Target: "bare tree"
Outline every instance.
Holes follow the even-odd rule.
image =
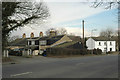
[[[105,8],[106,9],[112,9],[112,7],[117,7],[118,9],[118,23],[120,20],[120,0],[116,0],[107,2],[104,2],[104,0],[96,0],[96,2],[93,2],[93,3],[92,7],[97,8],[97,7],[101,7],[101,6]],[[118,38],[120,38],[120,31],[118,29]],[[120,50],[120,43],[118,43],[119,47],[119,52]],[[117,42],[120,42],[120,39],[118,39],[119,41]]]
[[[101,7],[101,6],[105,8],[106,9],[111,9],[113,7],[117,7],[120,3],[120,1],[115,0],[117,1],[109,1],[109,2],[102,0],[97,0],[94,2],[93,3],[92,7],[97,8],[97,7]]]
[[[114,36],[114,32],[113,29],[109,28],[105,29],[107,30],[103,30],[100,32],[100,36],[110,38]]]
[[[75,36],[75,34],[73,33],[69,33],[70,36]]]
[[[3,47],[8,45],[4,43],[7,43],[7,38],[12,31],[17,29],[18,28],[22,27],[27,24],[30,23],[34,23],[34,21],[38,20],[38,19],[42,21],[43,20],[48,18],[49,16],[49,11],[46,5],[44,4],[46,3],[40,2],[2,2],[2,43],[3,43],[2,45]]]
[[[8,42],[11,42],[15,40],[20,38],[20,36],[16,35],[17,36],[8,37]]]
[[[59,35],[63,35],[67,34],[67,30],[64,28],[60,28],[57,30],[58,34]]]
[[[115,30],[114,35],[114,36],[118,36],[118,34],[119,30]]]

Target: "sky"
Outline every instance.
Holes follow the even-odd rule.
[[[31,24],[29,24],[22,28],[15,31],[10,35],[12,36],[16,36],[16,35],[21,37],[23,33],[26,33],[26,36],[29,37],[31,32],[34,32],[35,37],[39,36],[40,31],[42,31],[45,35],[45,31],[50,28],[54,28],[58,29],[61,28],[65,28],[67,30],[68,34],[72,33],[77,36],[82,36],[82,20],[86,21],[85,22],[85,35],[86,37],[91,36],[91,31],[95,29],[97,30],[92,32],[92,36],[98,36],[100,32],[100,31],[104,30],[108,28],[113,28],[111,29],[116,30],[118,29],[117,14],[117,9],[115,8],[108,10],[107,10],[102,7],[94,8],[90,6],[93,5],[89,2],[46,2],[46,4],[48,7],[50,11],[51,16],[49,18],[45,23],[41,23],[38,19],[37,23]]]

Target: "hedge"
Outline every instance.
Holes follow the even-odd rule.
[[[102,53],[102,50],[98,49],[91,50],[83,49],[77,49],[63,48],[49,48],[46,50],[47,51],[43,53],[49,55],[55,55],[53,56],[60,55],[80,55],[93,54],[97,55]]]

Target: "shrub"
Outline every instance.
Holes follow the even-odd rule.
[[[102,54],[102,50],[100,49],[94,49],[93,52],[93,54],[98,55],[98,54]]]
[[[85,49],[78,49],[64,48],[49,48],[46,50],[46,54],[49,55],[54,55],[52,56],[61,55],[81,55],[92,54],[99,55],[97,54],[102,54],[102,50],[100,49],[89,50]]]
[[[49,55],[83,55],[88,54],[87,51],[87,49],[78,49],[64,48],[49,48],[46,50],[46,54]]]
[[[112,54],[112,52],[110,51],[108,51],[107,54]]]

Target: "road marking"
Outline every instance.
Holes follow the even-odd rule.
[[[11,75],[11,77],[13,77],[23,75],[33,73],[31,72],[27,72],[18,74]]]

